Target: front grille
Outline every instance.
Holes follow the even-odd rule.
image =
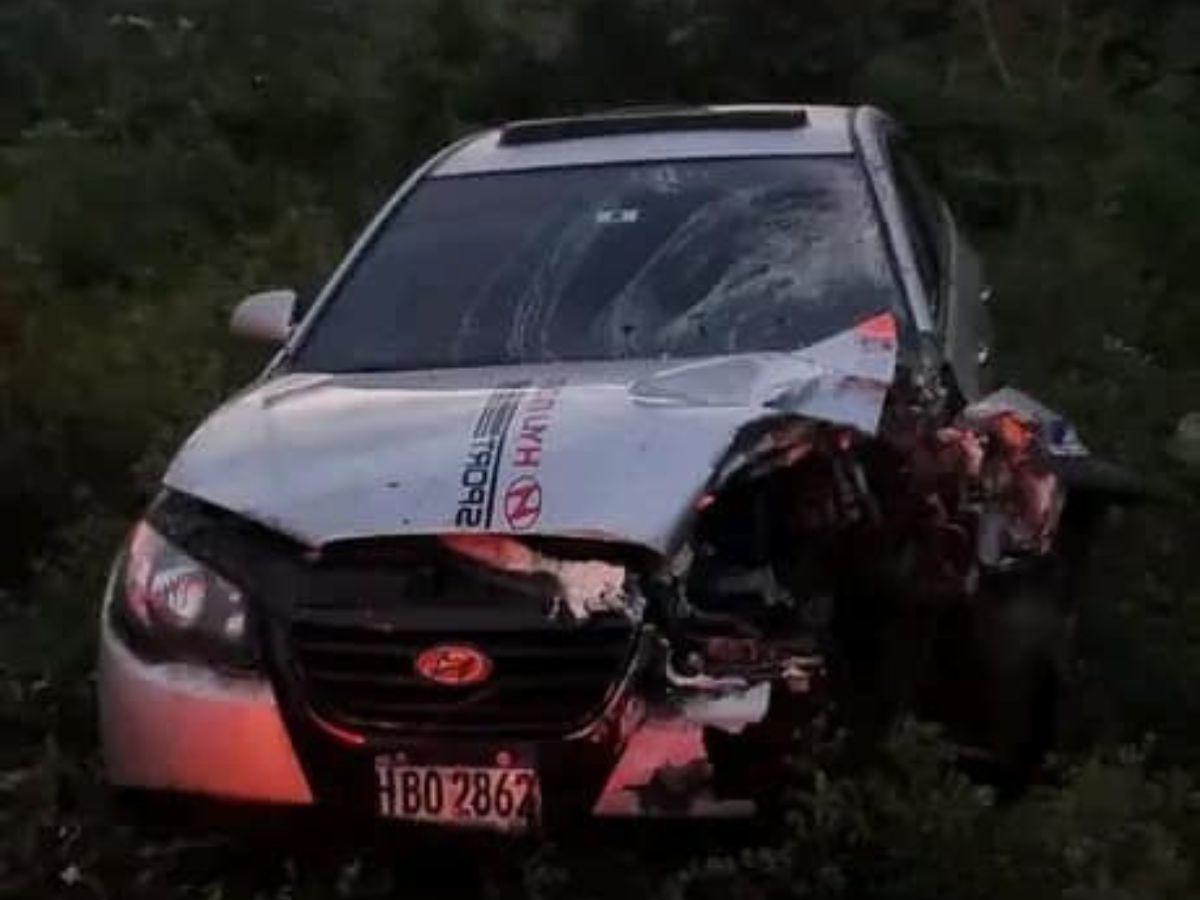
[[[313,712],[330,722],[368,733],[562,735],[587,724],[603,710],[629,667],[636,642],[636,627],[619,616],[568,627],[545,621],[535,628],[450,630],[407,630],[392,623],[348,621],[349,616],[304,612],[292,624],[291,641],[298,674]],[[424,649],[443,643],[467,643],[489,655],[495,666],[488,681],[472,687],[445,687],[420,678],[414,670],[415,659]]]

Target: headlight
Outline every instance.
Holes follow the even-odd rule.
[[[155,659],[192,659],[223,667],[248,669],[255,665],[256,655],[243,594],[237,587],[166,540],[146,522],[136,525],[114,584],[112,614],[136,653]]]

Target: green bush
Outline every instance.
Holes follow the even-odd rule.
[[[1061,783],[1004,806],[960,776],[937,741],[918,729],[903,733],[883,764],[852,776],[811,757],[787,830],[736,854],[685,846],[665,860],[662,840],[617,843],[624,872],[544,847],[528,860],[529,891],[540,896],[931,896],[1181,897],[1194,887],[1189,860],[1200,848],[1188,773],[1200,768],[1200,708],[1200,479],[1163,449],[1178,418],[1200,404],[1200,271],[1192,260],[1200,238],[1200,14],[1185,0],[1124,4],[1111,0],[564,0],[345,0],[8,0],[0,9],[0,510],[9,527],[0,551],[0,859],[0,885],[123,896],[250,896],[293,892],[296,867],[280,856],[256,880],[235,867],[224,876],[182,876],[178,852],[112,827],[97,780],[89,686],[94,606],[109,558],[185,433],[263,361],[224,338],[225,318],[238,296],[265,285],[304,285],[329,270],[370,210],[425,152],[468,129],[502,119],[639,102],[768,98],[872,102],[894,111],[988,257],[1005,375],[1073,416],[1095,449],[1150,476],[1176,501],[1126,515],[1104,538],[1080,623],[1082,713],[1076,744],[1102,748],[1064,764]],[[350,897],[385,893],[388,856],[336,861],[309,886]],[[1111,749],[1156,732],[1152,753],[1128,757]],[[219,869],[232,849],[219,837],[201,855]]]
[[[808,786],[797,791],[787,831],[780,843],[694,863],[673,879],[668,896],[693,900],[725,896],[752,898],[867,898],[994,897],[1062,898],[1191,897],[1196,886],[1187,848],[1197,833],[1197,795],[1189,778],[1176,772],[1147,776],[1141,751],[1126,749],[1110,759],[1095,756],[1068,769],[1057,787],[1037,789],[1014,804],[998,804],[990,791],[971,782],[952,763],[952,752],[931,733],[911,726],[897,734],[880,763],[864,772],[832,776],[820,764],[807,769]]]

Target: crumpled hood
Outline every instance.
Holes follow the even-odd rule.
[[[797,353],[761,353],[668,362],[640,360],[357,375],[292,374],[263,383],[219,408],[188,440],[165,475],[165,484],[315,546],[342,539],[428,533],[481,531],[613,538],[667,552],[673,547],[697,499],[742,427],[765,416],[789,413],[875,431],[896,363],[895,322],[886,314]]]

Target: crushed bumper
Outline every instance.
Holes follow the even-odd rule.
[[[713,769],[704,743],[703,726],[682,717],[662,713],[649,716],[632,734],[592,810],[594,816],[608,818],[741,818],[754,816],[757,808],[754,800],[747,798],[720,798],[712,790]]]
[[[273,689],[267,680],[228,676],[193,664],[147,664],[128,650],[106,621],[101,628],[99,687],[101,739],[108,780],[116,786],[200,794],[222,799],[262,803],[304,805],[313,803],[315,789],[310,786],[283,721]],[[552,802],[580,785],[582,769],[602,768],[601,789],[585,807],[597,817],[678,817],[721,818],[753,815],[755,804],[749,800],[719,799],[711,794],[711,771],[702,736],[702,724],[674,710],[656,708],[648,714],[641,700],[626,706],[626,721],[610,725],[626,734],[615,757],[594,743],[595,736],[539,743],[537,755],[545,766],[539,766]],[[356,762],[350,773],[366,774],[373,753],[343,751],[337,754],[341,764]],[[337,780],[343,791],[354,781],[343,770]],[[634,708],[643,712],[630,722],[628,712]],[[367,810],[368,790],[361,792]]]
[[[99,658],[99,686],[100,724],[104,761],[109,781],[117,786],[179,791],[236,800],[284,804],[311,804],[312,794],[283,723],[272,688],[265,679],[226,676],[200,666],[178,663],[152,664],[141,661],[125,647],[102,616]]]

